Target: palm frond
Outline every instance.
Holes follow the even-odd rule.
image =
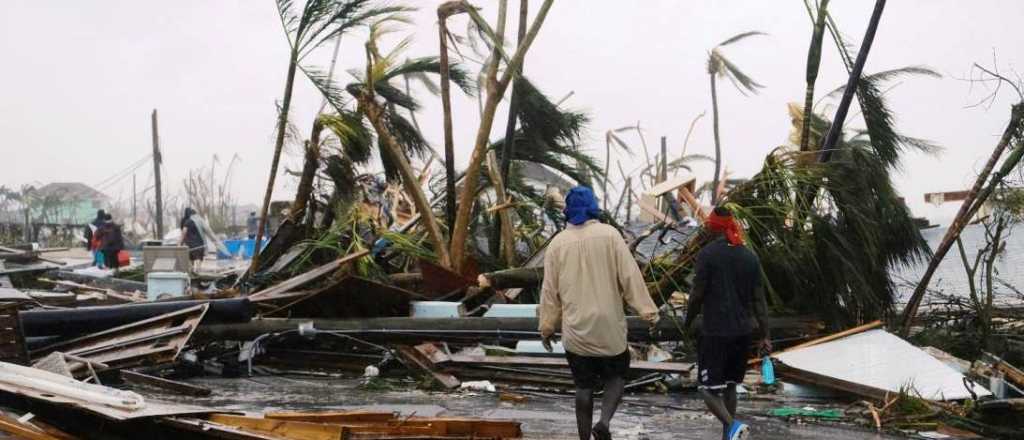
[[[355,163],[364,164],[371,158],[372,150],[373,136],[369,128],[365,125],[363,115],[352,111],[343,111],[335,114],[321,115],[320,119],[324,126],[332,132],[339,139],[341,146],[341,150],[346,158]]]
[[[441,66],[439,58],[430,56],[411,59],[407,60],[401,64],[392,67],[386,70],[379,79],[386,81],[402,76],[411,75],[434,74],[439,74]],[[449,63],[449,79],[467,94],[472,94],[474,89],[468,73],[457,63]]]
[[[337,82],[335,82],[324,72],[314,67],[308,67],[300,64],[298,67],[307,77],[331,106],[339,113],[345,111],[348,101],[345,97],[345,89],[339,87]]]
[[[760,31],[747,31],[749,32],[744,32],[731,37],[718,44],[717,46],[724,46],[729,45],[735,43],[752,36],[767,36],[768,34],[764,32]]]
[[[907,66],[901,68],[891,69],[866,75],[861,78],[861,81],[870,82],[877,84],[908,76],[923,76],[935,78],[942,78],[941,74],[927,66]],[[842,94],[846,87],[844,84],[829,92],[826,96],[833,97]]]
[[[716,72],[719,76],[723,76],[729,79],[736,87],[740,92],[746,94],[746,92],[757,93],[759,89],[765,86],[755,81],[741,70],[733,63],[716,50],[712,52],[712,57],[716,58],[721,68]]]

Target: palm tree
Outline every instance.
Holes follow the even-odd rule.
[[[425,57],[412,59],[399,63],[398,56],[408,44],[408,39],[400,43],[391,51],[385,54],[380,52],[378,45],[378,37],[385,32],[382,20],[371,27],[370,39],[366,43],[366,69],[359,81],[349,84],[344,90],[357,101],[357,115],[370,123],[376,133],[385,173],[391,180],[400,180],[407,194],[411,197],[436,253],[442,265],[451,265],[447,247],[431,206],[407,157],[409,153],[422,155],[428,150],[426,141],[415,127],[396,110],[400,107],[414,113],[419,107],[418,101],[390,82],[403,77],[420,77],[425,74],[440,74],[443,65],[437,57]],[[467,93],[472,93],[472,86],[466,73],[455,66],[448,65],[449,79]]]
[[[733,36],[714,47],[709,54],[707,69],[710,79],[713,116],[713,128],[715,147],[715,168],[712,187],[717,189],[721,171],[721,144],[719,130],[719,113],[716,82],[718,78],[727,78],[734,84],[741,93],[749,92],[756,93],[763,86],[755,81],[743,72],[722,54],[721,49],[725,46],[735,43],[752,36],[767,34],[757,31],[750,31]],[[717,198],[713,191],[711,201],[713,205],[717,203]]]
[[[302,70],[309,75],[309,70],[300,64],[303,59],[326,42],[381,15],[390,14],[409,10],[408,8],[397,6],[371,7],[371,0],[307,0],[301,8],[296,7],[293,0],[276,0],[277,11],[289,45],[289,60],[284,92],[279,109],[275,145],[268,182],[261,211],[260,221],[257,233],[257,242],[262,240],[267,221],[267,217],[283,146],[285,141],[295,76],[297,70]],[[253,258],[251,267],[259,268],[259,252]],[[330,102],[337,107],[342,103]]]
[[[505,11],[507,6],[507,0],[500,0],[499,5],[499,32],[495,33],[487,23],[468,2],[466,8],[472,19],[489,37],[493,48],[492,61],[487,68],[485,84],[486,93],[480,123],[464,179],[463,191],[460,197],[451,242],[452,267],[458,271],[462,268],[467,240],[470,232],[469,227],[472,215],[472,207],[478,185],[483,163],[490,143],[489,137],[497,108],[506,90],[518,71],[529,48],[536,37],[554,1],[545,0],[538,12],[524,39],[518,43],[517,49],[512,57],[508,57],[503,48]],[[498,77],[498,69],[501,59],[507,60],[504,72]]]
[[[814,28],[812,34],[812,38],[807,57],[806,82],[805,98],[803,110],[805,115],[813,113],[813,108],[815,85],[817,78],[821,60],[821,51],[826,19],[828,15],[827,9],[829,0],[822,0],[817,9],[817,16],[815,17],[807,0],[805,0],[805,4],[814,21]],[[800,151],[807,151],[810,147],[808,143],[810,127],[808,118],[802,126],[800,139],[799,143],[800,147]]]
[[[629,131],[636,130],[639,132],[639,125],[635,126],[626,126],[606,131],[605,136],[606,152],[604,174],[606,178],[602,181],[603,205],[603,209],[608,211],[608,200],[609,196],[608,189],[608,176],[610,176],[610,169],[612,146],[618,147],[622,151],[632,155],[632,150],[618,134]]]

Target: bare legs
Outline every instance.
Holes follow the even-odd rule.
[[[709,410],[723,424],[723,440],[726,440],[727,433],[729,428],[732,424],[736,413],[737,401],[736,384],[728,384],[723,391],[721,396],[715,391],[705,389],[701,389],[700,392]]]

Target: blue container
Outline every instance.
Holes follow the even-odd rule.
[[[242,259],[251,259],[253,255],[255,247],[255,240],[249,239],[234,239],[230,240],[225,240],[224,244],[228,251],[228,255],[218,250],[218,259],[231,259],[236,256],[240,255]],[[265,247],[269,240],[264,239],[261,248]]]
[[[762,382],[767,385],[771,385],[775,383],[774,367],[770,356],[764,356],[762,360]]]

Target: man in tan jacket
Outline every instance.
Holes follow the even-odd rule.
[[[545,252],[544,275],[539,312],[540,330],[546,348],[551,351],[551,339],[561,323],[561,335],[576,388],[576,414],[580,440],[590,440],[592,433],[597,440],[611,440],[609,423],[622,397],[630,359],[627,343],[627,327],[623,302],[627,303],[654,328],[659,318],[658,311],[650,296],[637,263],[617,230],[596,220],[600,213],[595,196],[589,187],[575,187],[566,197],[567,228],[552,239]],[[592,427],[593,409],[593,392],[603,383],[604,388],[600,421]]]

